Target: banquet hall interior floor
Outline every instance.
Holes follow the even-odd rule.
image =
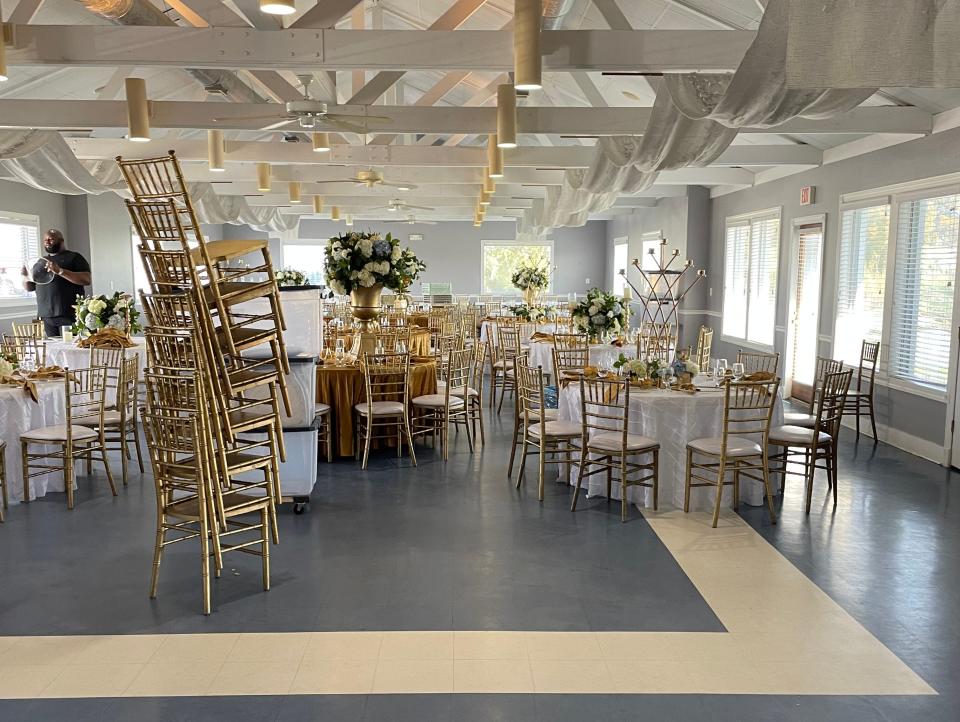
[[[505,478],[510,416],[490,419],[486,450],[471,456],[460,438],[448,463],[420,446],[418,468],[381,453],[365,474],[351,461],[321,465],[310,508],[303,516],[281,511],[281,544],[271,550],[272,590],[260,592],[258,559],[227,557],[224,576],[213,584],[214,615],[200,616],[198,559],[193,546],[173,547],[164,559],[158,600],[146,599],[155,516],[150,477],[134,474],[117,499],[110,496],[103,478],[81,479],[76,510],[68,513],[61,493],[11,510],[0,534],[0,699],[0,719],[160,719],[529,720],[675,718],[822,720],[955,720],[960,701],[960,513],[948,503],[954,473],[882,444],[842,442],[840,504],[834,512],[818,478],[812,514],[804,517],[800,482],[790,480],[775,527],[761,508],[743,507],[712,531],[703,516],[632,511],[626,525],[619,522],[619,504],[591,498],[571,515],[569,487],[548,482],[545,503],[536,500],[535,465],[520,493]],[[159,679],[166,666],[178,668],[179,677]]]

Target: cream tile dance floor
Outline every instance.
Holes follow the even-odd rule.
[[[707,514],[644,513],[649,523],[729,632],[721,633],[460,631],[440,632],[354,632],[0,637],[0,698],[399,693],[685,693],[808,695],[934,695],[938,693],[732,512],[724,513],[719,529],[711,529]]]

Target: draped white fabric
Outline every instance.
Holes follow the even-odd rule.
[[[19,182],[41,190],[68,195],[97,194],[116,192],[125,194],[127,188],[114,161],[100,161],[86,165],[79,161],[60,134],[50,130],[11,129],[0,131],[0,179]],[[277,208],[251,207],[242,196],[217,195],[210,183],[194,183],[189,186],[199,220],[209,224],[246,224],[258,230],[275,232],[296,228],[300,216],[282,214]]]
[[[642,136],[607,136],[598,141],[596,156],[588,169],[567,170],[561,186],[549,188],[544,201],[526,212],[519,225],[523,232],[537,234],[552,226],[576,226],[584,224],[591,213],[611,208],[619,194],[634,194],[652,186],[661,170],[706,166],[718,158],[733,140],[741,126],[773,127],[796,117],[824,118],[853,109],[873,94],[877,88],[859,88],[850,90],[796,89],[786,87],[786,61],[788,0],[769,0],[757,36],[734,74],[668,74],[660,84],[649,123]]]
[[[821,0],[817,2],[793,0],[789,6],[786,80],[788,87],[824,87],[845,88],[879,85],[894,87],[960,87],[960,54],[956,51],[960,34],[960,0]]]

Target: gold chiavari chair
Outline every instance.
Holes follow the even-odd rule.
[[[35,320],[25,323],[20,323],[14,322],[11,324],[12,334],[16,336],[28,337],[40,340],[44,339],[45,335],[43,320]]]
[[[428,435],[435,439],[439,436],[443,461],[447,461],[449,457],[449,428],[451,424],[465,427],[470,452],[473,453],[473,442],[467,410],[468,401],[467,396],[471,387],[472,351],[468,349],[457,349],[449,352],[443,365],[443,386],[441,392],[414,397],[411,402],[413,409],[413,436]]]
[[[737,356],[737,363],[744,363],[744,368],[745,374],[750,374],[758,372],[763,372],[772,374],[776,376],[778,374],[779,360],[780,355],[779,352],[770,353],[746,351],[739,349]]]
[[[726,384],[723,416],[722,435],[691,440],[687,445],[684,511],[688,513],[691,488],[708,486],[716,489],[712,527],[717,527],[724,485],[732,485],[734,510],[738,509],[740,476],[763,482],[772,524],[777,522],[773,504],[773,496],[769,480],[768,442],[771,419],[780,381],[774,379],[767,381],[739,381]],[[732,480],[727,480],[728,473],[732,475]]]
[[[121,455],[123,485],[127,485],[128,462],[131,458],[130,445],[134,446],[140,471],[144,473],[144,468],[137,425],[139,376],[139,361],[135,355],[121,361],[115,408],[104,410],[103,421],[104,440],[106,444],[116,444],[116,446],[107,446],[107,450],[119,450]]]
[[[784,412],[784,425],[800,426],[813,429],[816,425],[816,416],[819,394],[825,378],[829,374],[837,373],[843,370],[842,362],[831,358],[818,356],[816,360],[814,380],[808,412]]]
[[[497,409],[498,416],[502,408],[503,401],[508,389],[512,395],[516,387],[515,360],[521,352],[520,339],[520,330],[518,324],[498,324],[497,331],[498,340],[497,349],[497,359],[494,363],[491,381],[491,393],[495,394],[498,387],[501,391],[499,403]]]
[[[410,353],[389,353],[380,355],[365,354],[360,362],[364,377],[366,399],[354,406],[358,438],[363,447],[362,470],[367,468],[371,443],[378,430],[387,430],[395,433],[398,457],[402,456],[403,442],[405,435],[413,465],[417,465],[409,418]],[[360,453],[360,443],[357,447],[357,459]],[[382,433],[380,438],[387,438]]]
[[[712,338],[714,333],[713,329],[705,326],[701,326],[698,335],[696,350],[690,356],[699,367],[702,370],[706,371],[709,367],[711,359]]]
[[[67,369],[64,380],[65,404],[65,423],[61,425],[45,426],[20,435],[24,490],[23,497],[25,502],[30,500],[30,479],[56,471],[63,471],[68,510],[74,508],[74,486],[76,462],[81,459],[91,459],[96,451],[104,467],[112,494],[117,494],[106,453],[106,446],[103,430],[104,396],[106,381],[106,371],[104,367],[94,367],[86,369],[72,370]],[[31,444],[43,447],[43,451],[31,451]],[[56,448],[52,451],[46,450],[51,446]]]
[[[507,473],[508,478],[512,478],[512,472],[514,467],[516,452],[519,447],[523,444],[525,436],[524,419],[521,408],[521,404],[519,400],[514,406],[514,421],[512,435],[512,443]],[[548,421],[553,421],[557,420],[559,411],[553,408],[544,408],[542,414]],[[529,363],[527,354],[521,354],[517,359],[522,359],[522,363]]]
[[[472,354],[471,385],[466,389],[467,407],[467,414],[471,422],[472,433],[475,441],[478,437],[476,428],[479,423],[479,438],[481,446],[485,444],[485,431],[483,413],[483,379],[488,347],[487,342],[475,341],[471,348]]]
[[[856,387],[847,394],[843,413],[855,415],[856,432],[858,441],[860,436],[860,418],[865,412],[869,416],[875,444],[878,440],[874,409],[874,384],[876,369],[879,356],[880,342],[862,341],[860,360],[857,368]]]
[[[584,369],[589,363],[589,342],[586,334],[555,334],[552,352],[553,370],[555,382],[559,385],[566,378],[579,377]]]
[[[6,442],[0,439],[0,523],[4,523],[5,519],[4,513],[8,506],[8,496],[6,476]]]
[[[8,355],[12,354],[20,366],[32,366],[37,369],[46,365],[46,341],[27,335],[4,336],[3,335],[3,352]]]
[[[598,473],[606,473],[608,503],[611,498],[613,473],[618,471],[621,490],[621,522],[627,520],[628,488],[633,485],[651,488],[653,493],[653,508],[657,511],[658,487],[659,443],[653,439],[629,432],[630,386],[629,381],[616,379],[587,379],[580,377],[581,405],[581,452],[577,483],[570,511],[575,511],[583,479]],[[648,455],[649,461],[639,459]]]
[[[88,367],[103,366],[107,374],[106,385],[105,409],[109,410],[114,409],[119,401],[118,395],[122,363],[125,355],[125,351],[122,345],[118,342],[114,344],[91,346],[88,353]]]
[[[314,417],[318,432],[318,446],[325,448],[326,461],[331,464],[333,460],[333,441],[331,411],[331,406],[321,402],[315,402]]]
[[[823,468],[827,471],[828,485],[833,491],[833,506],[837,505],[837,446],[845,402],[852,378],[852,370],[827,373],[823,380],[820,394],[816,404],[815,423],[811,428],[788,425],[773,428],[769,435],[769,445],[781,447],[782,451],[770,457],[771,462],[778,461],[782,490],[787,474],[796,473],[788,470],[788,463],[799,459],[803,466],[803,475],[805,482],[805,502],[806,514],[810,513],[813,481],[816,468]],[[822,462],[824,466],[818,466],[818,461]]]
[[[573,441],[581,439],[581,425],[575,423],[551,419],[546,408],[544,396],[544,383],[542,369],[529,367],[526,355],[517,356],[515,366],[520,414],[520,428],[522,432],[522,452],[516,488],[521,488],[525,475],[525,466],[528,453],[537,454],[539,463],[538,486],[538,498],[542,502],[544,498],[545,468],[547,464],[562,464],[566,472],[565,484],[568,480],[570,466],[578,458],[579,450]]]

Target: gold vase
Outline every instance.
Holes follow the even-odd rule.
[[[383,288],[382,283],[369,287],[358,287],[351,291],[350,298],[353,317],[360,322],[360,328],[354,336],[351,352],[359,358],[363,353],[374,353],[376,346],[375,320],[379,317],[381,310],[381,295]]]
[[[525,304],[529,307],[535,306],[536,304],[538,293],[538,289],[534,288],[527,288],[522,291],[522,295]]]

